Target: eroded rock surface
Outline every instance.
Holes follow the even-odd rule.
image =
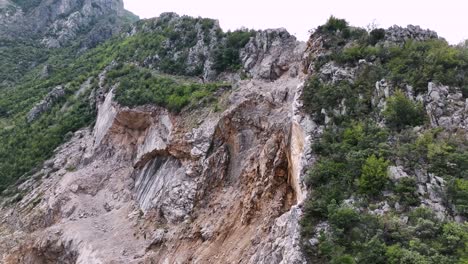
[[[269,43],[273,46],[253,51],[248,57],[257,57],[249,67],[255,74],[253,79],[236,82],[232,91],[225,91],[219,102],[223,111],[213,111],[209,106],[175,114],[155,106],[122,107],[113,100],[113,90],[96,98],[98,114],[94,127],[78,131],[69,142],[58,149],[54,158],[46,162],[41,170],[19,187],[26,195],[18,204],[3,204],[0,228],[0,255],[5,263],[305,263],[299,244],[299,220],[302,213],[301,205],[306,195],[303,180],[306,165],[311,161],[309,134],[317,127],[301,111],[300,95],[304,77],[300,71],[290,71],[300,65],[300,56],[292,57],[288,55],[301,49],[290,35],[279,36]],[[285,49],[282,40],[290,44]]]

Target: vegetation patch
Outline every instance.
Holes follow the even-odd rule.
[[[428,82],[435,81],[463,91],[467,83],[465,76],[468,71],[467,49],[450,46],[443,40],[409,41],[402,45],[392,44],[382,45],[386,30],[376,29],[368,33],[348,26],[346,22],[333,17],[323,26],[319,27],[318,32],[325,40],[324,47],[329,49],[329,55],[315,59],[315,71],[304,86],[303,97],[305,109],[318,123],[326,126],[321,138],[312,144],[318,159],[307,175],[306,183],[310,191],[304,206],[304,214],[301,221],[304,249],[312,263],[425,263],[468,263],[468,224],[456,222],[449,218],[440,220],[431,209],[421,205],[421,200],[427,198],[418,195],[420,181],[415,172],[429,173],[441,177],[446,186],[441,189],[442,205],[449,210],[449,214],[467,217],[468,191],[468,148],[465,131],[447,132],[442,128],[424,130],[427,118],[423,105],[412,100],[399,90],[412,85],[416,94],[427,92]],[[397,91],[387,99],[385,109],[378,108],[372,100],[376,82],[385,78]],[[356,70],[353,77],[334,80],[320,74],[321,66],[332,62],[335,66],[352,67]],[[390,177],[389,166],[398,166],[409,175],[397,179]],[[331,120],[325,125],[323,112]],[[367,63],[359,63],[363,58]],[[323,228],[325,222],[329,227]]]
[[[221,83],[200,83],[183,81],[174,79],[167,76],[155,76],[150,70],[144,69],[129,65],[123,65],[109,71],[107,75],[107,83],[112,84],[119,83],[115,91],[115,98],[121,104],[127,106],[135,106],[149,104],[153,104],[167,108],[172,111],[178,112],[185,106],[198,104],[203,101],[208,102],[217,101],[213,94],[221,88],[230,88],[230,85]]]

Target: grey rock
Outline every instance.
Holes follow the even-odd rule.
[[[174,223],[182,222],[185,216],[189,215],[192,211],[196,190],[196,185],[185,173],[186,170],[180,162],[172,157],[163,157],[157,157],[149,162],[140,170],[136,174],[136,181],[135,185],[136,199],[140,205],[140,207],[144,212],[148,212],[153,209],[159,211],[169,222]]]
[[[433,31],[429,30],[425,30],[418,26],[409,25],[405,28],[395,25],[385,30],[385,41],[401,44],[409,40],[425,41],[431,39],[437,39],[438,37],[437,33]]]
[[[152,247],[153,246],[158,246],[162,244],[164,242],[167,231],[163,229],[157,229],[154,233],[150,242],[148,246],[148,248]]]
[[[407,173],[405,172],[403,167],[401,166],[389,166],[388,170],[388,174],[390,179],[395,182],[400,180],[400,179],[409,177]]]
[[[56,86],[52,91],[48,93],[44,99],[33,107],[29,112],[27,116],[27,122],[31,122],[37,119],[43,113],[49,110],[53,105],[56,102],[61,98],[65,96],[65,91],[62,86]]]
[[[257,32],[255,36],[247,44],[240,54],[241,60],[245,71],[255,78],[261,78],[269,80],[275,80],[281,76],[290,69],[292,62],[297,61],[305,47],[303,43],[298,42],[295,37],[289,34],[285,29],[281,28],[282,29],[271,29]],[[293,67],[291,74],[297,76],[297,68]]]
[[[122,0],[85,0],[81,1],[67,0],[60,0],[56,1],[48,0],[37,1],[35,6],[29,10],[21,10],[18,6],[13,13],[6,16],[0,14],[0,22],[3,26],[0,29],[0,36],[5,38],[16,39],[26,38],[31,39],[39,39],[46,47],[53,48],[61,47],[68,44],[79,37],[82,37],[81,44],[82,48],[92,47],[101,42],[120,30],[121,26],[129,20],[135,20],[135,16],[124,10]],[[114,17],[113,22],[109,22],[108,17]]]
[[[293,207],[290,211],[276,219],[269,236],[271,239],[267,240],[272,242],[263,244],[261,248],[251,257],[249,263],[282,264],[292,263],[293,264],[305,264],[306,262],[305,258],[301,250],[300,239],[300,229],[299,220],[302,214],[302,210],[297,207]]]
[[[468,129],[468,118],[467,103],[464,99],[459,89],[450,90],[449,87],[431,82],[428,85],[428,90],[427,94],[424,98],[425,107],[432,127],[437,127],[439,126],[449,130],[464,129],[464,130]]]

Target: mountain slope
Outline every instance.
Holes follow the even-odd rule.
[[[468,127],[467,88],[468,52],[464,47],[451,47],[434,32],[411,26],[404,28],[375,29],[369,33],[361,29],[349,27],[344,20],[332,18],[314,33],[308,43],[308,58],[305,65],[310,74],[304,88],[304,107],[317,124],[322,124],[325,130],[317,132],[313,148],[318,158],[305,179],[311,191],[305,206],[302,228],[305,249],[312,263],[465,263],[467,259],[468,231],[467,218]]]
[[[7,190],[20,192],[25,197],[15,196],[10,201],[21,200],[12,207],[5,198],[4,210],[10,210],[2,225],[2,254],[6,263],[26,263],[34,261],[72,263],[153,263],[185,261],[204,262],[214,259],[227,263],[239,260],[252,263],[267,261],[301,262],[303,258],[299,248],[298,210],[294,205],[305,198],[298,178],[303,167],[300,162],[306,143],[292,134],[305,137],[299,122],[302,118],[296,107],[301,79],[299,68],[305,46],[283,30],[222,32],[216,21],[165,14],[158,18],[136,23],[132,29],[84,55],[70,69],[64,68],[64,72],[75,72],[83,68],[87,75],[74,84],[61,84],[67,92],[56,100],[59,88],[46,96],[45,102],[51,101],[49,109],[33,115],[25,125],[37,129],[37,125],[55,123],[58,128],[68,125],[71,117],[82,118],[87,103],[95,104],[98,112],[95,123],[70,135],[71,140],[60,148],[22,184]],[[272,239],[282,243],[279,247]]]
[[[312,34],[307,44],[299,42],[284,29],[258,31],[246,30],[223,32],[215,20],[166,13],[157,18],[138,21],[104,43],[72,56],[66,56],[67,48],[57,48],[45,64],[32,68],[17,85],[0,90],[0,181],[2,189],[0,216],[0,253],[5,263],[465,263],[468,242],[467,207],[468,125],[467,90],[468,52],[466,47],[449,45],[434,32],[415,27],[366,30],[349,26],[346,21],[332,17]],[[40,8],[30,1],[31,6],[23,6],[24,12],[34,13]],[[110,13],[119,3],[111,2]]]
[[[26,74],[39,64],[46,63],[48,58],[62,54],[67,57],[72,57],[76,52],[91,48],[108,39],[130,23],[136,21],[137,17],[123,9],[123,2],[118,0],[106,1],[93,0],[81,1],[48,1],[18,0],[16,1],[3,1],[0,5],[0,52],[1,78],[0,88],[14,85]],[[60,47],[67,49],[56,49]]]

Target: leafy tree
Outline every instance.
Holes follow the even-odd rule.
[[[416,182],[414,178],[407,177],[400,180],[396,185],[394,190],[398,197],[400,203],[405,206],[415,206],[419,204],[419,199],[417,193],[417,187]]]
[[[402,91],[396,91],[394,95],[388,99],[386,108],[383,113],[385,118],[388,125],[393,128],[399,130],[403,129],[409,126],[415,126],[422,125],[425,120],[425,112],[423,107],[421,103],[415,103],[406,97]]]
[[[388,180],[388,175],[387,170],[388,166],[388,162],[382,158],[378,158],[374,155],[371,155],[366,161],[362,168],[362,173],[359,179],[359,189],[362,193],[372,195],[377,195],[382,191],[386,184]]]
[[[451,200],[458,212],[463,215],[468,216],[468,180],[462,179],[455,179],[450,185],[449,190],[449,194],[451,198]]]
[[[241,66],[240,55],[240,51],[247,44],[251,37],[255,35],[255,31],[237,30],[235,32],[226,32],[226,40],[224,44],[214,51],[214,59],[213,68],[218,72],[222,72],[227,70],[232,71],[238,70]]]
[[[370,45],[374,45],[378,43],[380,40],[384,39],[385,35],[385,29],[379,28],[372,30],[369,35],[369,43]]]
[[[347,28],[348,27],[348,23],[347,21],[343,19],[339,19],[333,16],[330,16],[325,24],[319,27],[318,30],[322,32],[332,32],[341,31]]]

